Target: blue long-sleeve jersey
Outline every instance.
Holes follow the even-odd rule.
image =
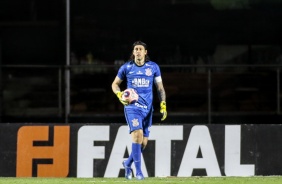
[[[136,65],[134,61],[128,61],[120,67],[120,68],[117,75],[121,80],[126,81],[127,81],[127,88],[132,88],[136,90],[139,96],[137,103],[130,105],[124,107],[127,108],[135,108],[136,106],[145,111],[150,110],[152,110],[153,98],[153,89],[154,83],[156,79],[161,77],[161,74],[159,66],[154,62],[153,61],[149,61],[145,62],[145,64],[141,66]]]

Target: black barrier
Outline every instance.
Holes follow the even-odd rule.
[[[280,146],[282,142],[282,126],[273,124],[253,125],[242,125],[236,124],[222,125],[156,125],[151,128],[151,132],[149,144],[143,154],[143,158],[142,163],[144,175],[152,177],[159,176],[177,176],[181,177],[198,176],[228,176],[281,175],[282,157],[281,159],[282,149]],[[0,155],[2,159],[0,166],[0,177],[123,177],[124,171],[121,162],[128,154],[131,149],[131,142],[127,126],[115,124],[110,125],[100,124],[73,124],[69,125],[61,124],[2,124],[0,131]]]
[[[281,65],[228,65],[160,65],[162,71],[162,77],[165,85],[169,115],[166,121],[168,123],[180,123],[182,124],[186,122],[210,124],[241,122],[248,124],[265,124],[267,120],[273,124],[280,124],[282,118],[280,106],[281,106]],[[124,122],[123,107],[112,92],[110,88],[112,81],[116,75],[117,69],[115,65],[73,65],[69,66],[57,65],[1,65],[2,73],[2,81],[5,86],[2,90],[6,92],[2,97],[2,114],[0,118],[0,123],[16,123],[35,122],[47,123],[51,122],[64,123],[88,122],[95,123],[103,122],[106,123]],[[154,104],[156,111],[155,115],[158,116],[159,101],[155,99]],[[65,76],[64,71],[70,71],[71,75],[69,79]],[[70,88],[65,86],[67,80],[71,81]],[[93,80],[102,78],[99,82],[93,82]],[[69,114],[67,109],[72,110]],[[71,96],[67,95],[70,91]],[[96,71],[97,68],[102,71]]]

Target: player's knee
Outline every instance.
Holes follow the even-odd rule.
[[[143,134],[142,130],[136,130],[132,132],[132,139],[134,143],[137,143],[142,144],[143,140]]]

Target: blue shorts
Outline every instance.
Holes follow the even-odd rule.
[[[142,129],[143,131],[143,136],[145,137],[149,137],[150,132],[150,128],[152,124],[152,122],[153,110],[147,111],[142,111],[138,109],[130,108],[125,108],[124,111],[126,120],[129,127],[129,133],[130,133],[136,130]]]

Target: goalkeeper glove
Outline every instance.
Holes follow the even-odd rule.
[[[122,100],[122,98],[123,92],[119,91],[116,93],[116,95],[121,103],[124,105],[128,105],[129,103],[126,101]]]
[[[162,113],[162,116],[161,121],[164,121],[165,120],[167,116],[166,103],[165,101],[161,101],[160,106],[160,113]]]

